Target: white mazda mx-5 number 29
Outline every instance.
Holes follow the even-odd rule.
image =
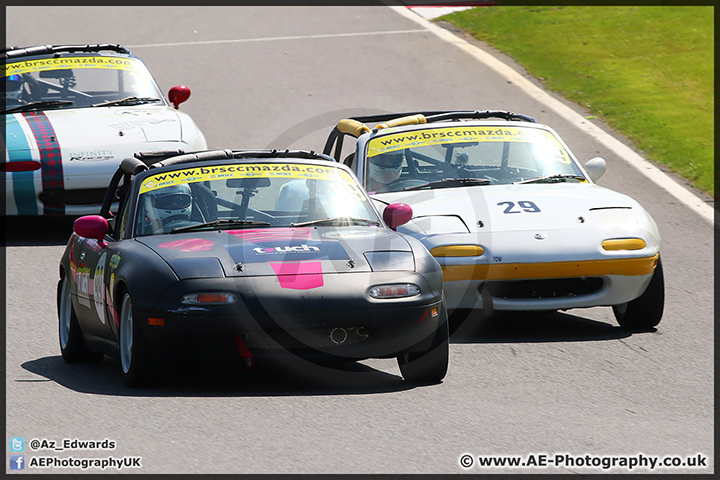
[[[397,230],[420,239],[442,266],[444,291],[450,311],[550,311],[610,305],[620,326],[636,329],[650,329],[661,321],[664,302],[664,284],[660,253],[660,235],[656,223],[636,200],[595,184],[606,168],[606,162],[598,156],[581,165],[555,131],[527,116],[503,111],[438,111],[356,117],[340,121],[327,140],[324,152],[349,165],[373,199],[380,205],[401,202],[411,205],[414,218]],[[344,138],[353,142],[343,150]]]

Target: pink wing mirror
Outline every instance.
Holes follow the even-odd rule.
[[[91,215],[78,218],[73,225],[73,229],[76,234],[82,237],[92,239],[96,239],[101,247],[105,247],[104,237],[108,230],[108,222],[102,216],[96,215]]]
[[[409,205],[402,203],[394,203],[386,207],[383,212],[383,219],[390,229],[395,230],[400,226],[405,224],[411,219],[413,214],[412,209]]]
[[[168,96],[169,100],[173,105],[176,110],[180,104],[188,100],[191,94],[191,91],[189,87],[182,85],[178,86],[175,86],[170,89]]]

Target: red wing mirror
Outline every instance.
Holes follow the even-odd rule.
[[[180,104],[188,100],[191,94],[191,91],[189,87],[182,85],[178,86],[175,86],[170,89],[168,96],[169,100],[173,105],[176,110]]]
[[[78,218],[73,225],[73,229],[76,234],[82,237],[92,239],[96,239],[101,247],[105,246],[104,238],[109,228],[107,220],[101,216],[97,215],[91,215]]]
[[[413,214],[412,209],[409,205],[402,203],[394,203],[386,207],[383,212],[383,219],[390,229],[395,230],[400,226],[405,224],[411,219]]]

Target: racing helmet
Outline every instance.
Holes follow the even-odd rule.
[[[148,204],[152,211],[154,219],[159,221],[164,224],[174,220],[189,220],[192,203],[192,193],[190,187],[186,184],[165,187],[147,193],[149,202]]]
[[[22,93],[22,81],[20,75],[16,74],[13,74],[6,77],[4,83],[3,87],[4,96],[6,100],[12,100],[19,101],[20,97]]]
[[[403,150],[399,150],[380,154],[369,158],[368,168],[370,178],[379,183],[383,184],[387,184],[391,183],[399,178],[402,171],[403,161]]]

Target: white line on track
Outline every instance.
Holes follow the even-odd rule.
[[[149,44],[127,45],[128,48],[153,47],[171,47],[201,45],[241,43],[249,43],[271,41],[277,41],[300,40],[333,38],[367,36],[390,35],[416,33],[426,33],[427,29],[419,29],[415,30],[407,30],[385,31],[348,33],[324,34],[296,36],[273,37],[240,39],[216,40],[170,43],[154,44]]]
[[[516,71],[488,53],[462,39],[445,29],[429,21],[405,7],[390,7],[398,13],[424,27],[442,39],[465,51],[481,62],[524,90],[545,105],[614,152],[650,180],[665,190],[709,222],[714,224],[714,209],[694,193],[679,184],[654,165],[612,136],[589,122],[581,115],[554,98],[545,91],[532,83]]]

